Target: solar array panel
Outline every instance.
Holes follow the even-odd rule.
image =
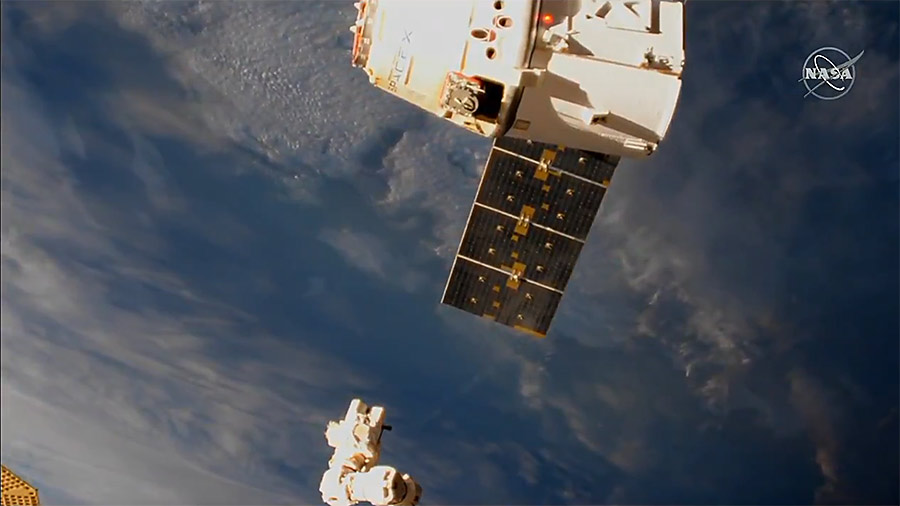
[[[571,149],[521,139],[501,138],[494,141],[443,296],[443,303],[538,336],[546,335],[619,160],[616,156]]]

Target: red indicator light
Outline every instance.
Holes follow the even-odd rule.
[[[543,15],[542,20],[545,25],[552,25],[554,21],[554,17],[552,14],[548,13]]]

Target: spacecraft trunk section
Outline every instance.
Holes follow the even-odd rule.
[[[372,84],[472,132],[495,139],[443,296],[444,303],[540,336],[546,334],[620,157],[641,158],[652,155],[667,132],[679,99],[684,58],[684,5],[677,0],[361,0],[357,5],[352,64],[365,70]]]

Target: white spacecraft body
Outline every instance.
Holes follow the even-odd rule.
[[[423,494],[421,488],[408,474],[401,474],[395,468],[379,464],[382,432],[391,428],[384,425],[385,413],[384,408],[379,406],[369,407],[358,398],[351,402],[344,420],[332,421],[326,426],[325,436],[329,446],[335,449],[320,483],[320,491],[324,502],[332,506],[350,506],[362,501],[377,505],[415,506]]]
[[[351,29],[355,34],[353,64],[362,67],[376,86],[477,133],[494,137],[507,136],[613,155],[641,157],[651,154],[665,135],[674,114],[681,87],[681,75],[684,58],[683,2],[652,0],[360,0],[358,21]]]
[[[363,68],[373,85],[469,130],[495,140],[443,297],[444,303],[539,336],[545,336],[620,157],[643,158],[653,154],[669,129],[679,98],[685,57],[683,1],[661,0],[359,0],[351,64]]]

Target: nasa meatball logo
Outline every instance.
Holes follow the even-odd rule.
[[[804,61],[801,79],[797,82],[802,82],[807,91],[803,98],[811,95],[822,100],[835,100],[842,97],[848,93],[854,84],[857,75],[855,65],[865,51],[851,58],[845,51],[835,47],[822,47],[812,52]]]

